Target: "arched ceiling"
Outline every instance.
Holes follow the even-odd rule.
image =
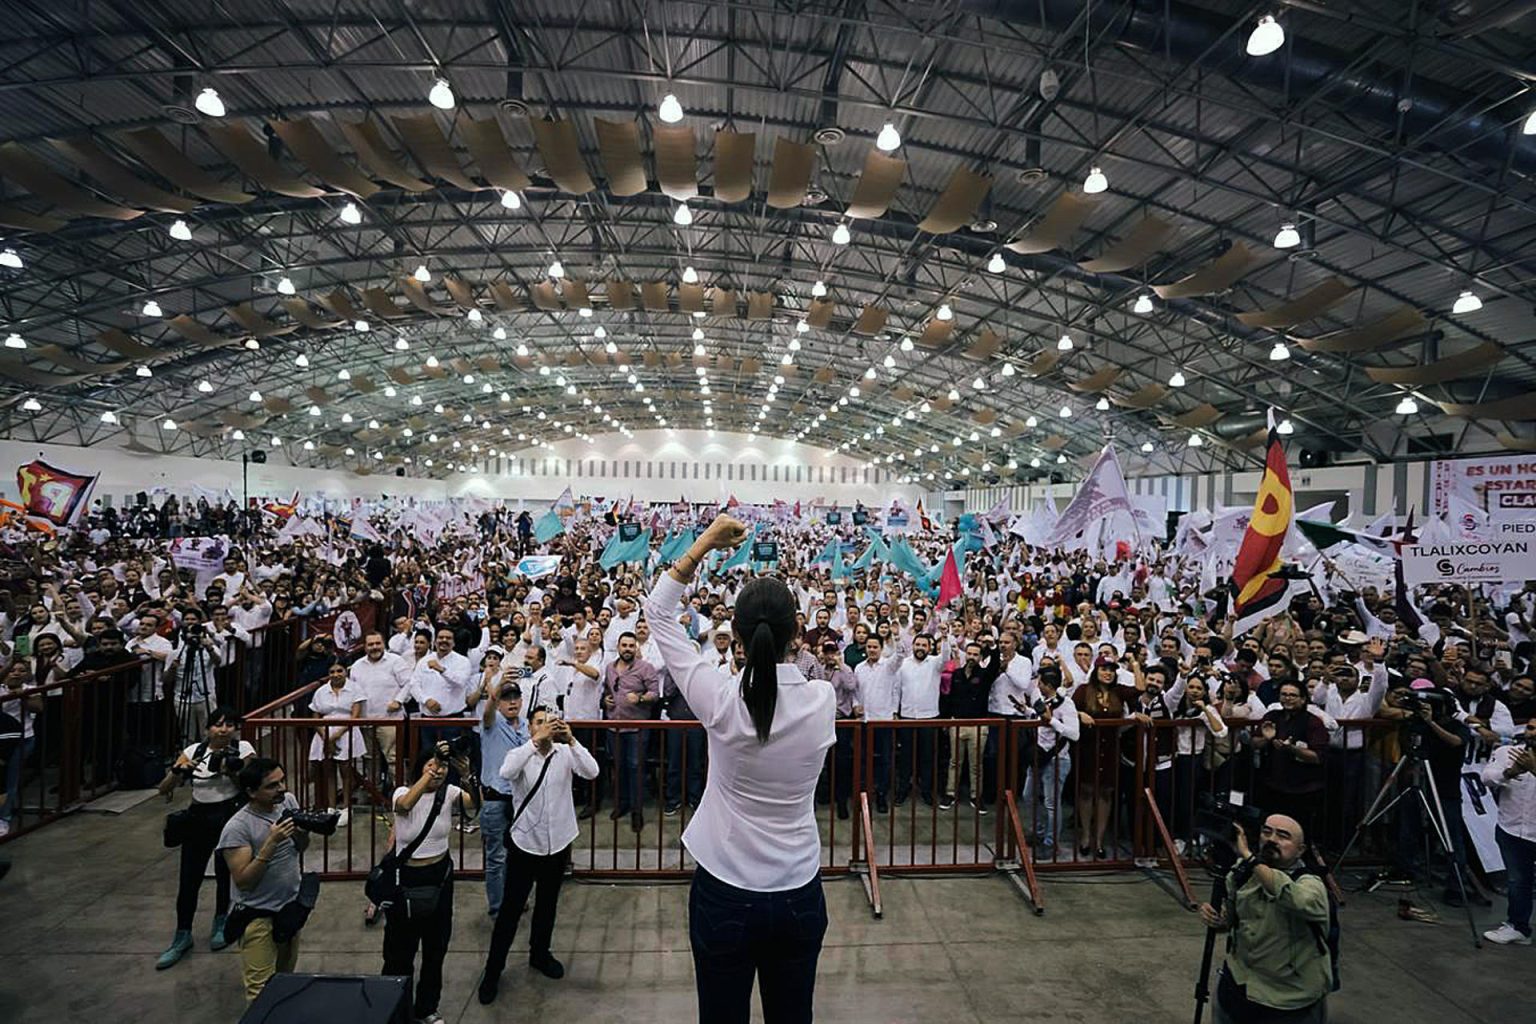
[[[1303,445],[1354,459],[1530,446],[1536,139],[1520,132],[1534,107],[1530,3],[1186,3],[1038,0],[514,4],[503,0],[293,0],[219,5],[122,0],[89,5],[4,4],[9,23],[0,58],[0,234],[23,266],[0,268],[0,331],[27,346],[0,348],[0,433],[19,438],[226,457],[275,438],[297,464],[422,466],[451,436],[503,451],[622,428],[707,426],[797,438],[934,480],[1047,470],[1089,455],[1110,436],[1147,471],[1201,471],[1253,462],[1267,406],[1275,406]],[[1265,12],[1278,14],[1287,42],[1268,57],[1243,52],[1248,33]],[[434,109],[427,92],[440,75],[456,94],[453,110]],[[193,102],[211,87],[227,111],[212,118]],[[886,121],[902,136],[888,156],[875,143]],[[657,116],[668,92],[684,109],[676,125]],[[1274,247],[1283,223],[1296,224],[1300,246]],[[1482,308],[1451,312],[1466,289]],[[1095,166],[1109,188],[1084,195]]]

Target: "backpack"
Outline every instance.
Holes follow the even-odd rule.
[[[1341,986],[1340,960],[1341,932],[1337,900],[1328,885],[1326,872],[1310,866],[1305,866],[1293,876],[1293,879],[1311,875],[1319,879],[1323,884],[1328,903],[1328,921],[1326,926],[1313,922],[1309,923],[1319,954],[1328,954],[1330,965],[1331,991],[1338,992]]]

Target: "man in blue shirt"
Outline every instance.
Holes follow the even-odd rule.
[[[528,725],[522,718],[522,689],[517,681],[507,681],[500,684],[495,701],[486,701],[477,731],[480,737],[480,761],[479,772],[484,800],[480,816],[481,831],[484,847],[485,881],[490,916],[494,918],[499,910],[503,891],[506,866],[505,842],[508,820],[513,810],[510,784],[502,779],[499,771],[509,751],[530,741]]]

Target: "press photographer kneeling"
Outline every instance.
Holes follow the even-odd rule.
[[[1328,938],[1332,910],[1324,879],[1303,860],[1308,851],[1301,825],[1287,815],[1270,814],[1259,831],[1260,849],[1256,857],[1241,826],[1235,829],[1235,847],[1240,858],[1227,875],[1227,897],[1219,909],[1206,902],[1199,909],[1202,920],[1211,929],[1229,933],[1227,956],[1218,980],[1214,1014],[1216,1024],[1320,1024],[1327,1020],[1326,997],[1335,987],[1334,965]]]
[[[231,911],[225,926],[226,939],[238,942],[246,999],[253,1002],[278,971],[293,972],[297,960],[299,931],[303,926],[318,894],[318,876],[300,872],[300,854],[308,844],[308,833],[334,834],[338,814],[303,812],[287,789],[282,764],[271,758],[248,759],[237,775],[237,783],[249,802],[231,817],[219,837],[217,850],[224,857],[240,901]]]

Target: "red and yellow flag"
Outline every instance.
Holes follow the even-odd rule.
[[[98,476],[89,476],[60,469],[40,459],[18,467],[16,476],[21,503],[27,515],[58,526],[70,525],[78,521],[88,508],[91,494],[98,480]]]
[[[1282,550],[1292,521],[1293,495],[1284,453],[1271,410],[1265,467],[1250,520],[1235,559],[1232,576],[1234,625],[1233,636],[1241,635],[1271,616],[1284,610],[1289,596],[1289,580],[1272,575],[1282,568]]]

